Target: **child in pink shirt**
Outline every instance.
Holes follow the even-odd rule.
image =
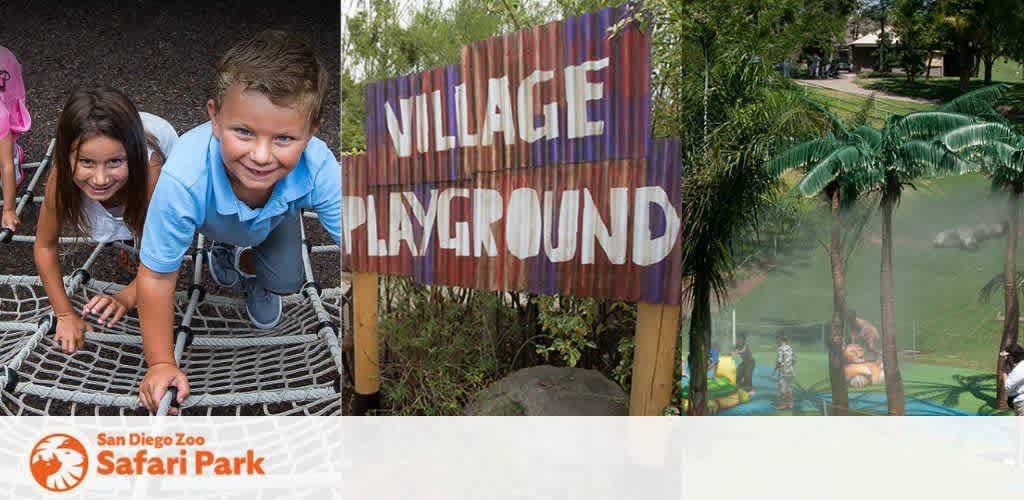
[[[31,119],[25,104],[26,93],[20,65],[15,57],[7,48],[0,46],[0,185],[3,194],[2,217],[0,221],[0,228],[16,229],[19,221],[15,211],[15,203],[16,191],[22,180],[22,172],[20,165],[24,159],[23,152],[17,144],[17,137],[31,127]]]

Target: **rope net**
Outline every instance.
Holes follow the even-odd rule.
[[[344,372],[339,339],[335,325],[347,296],[338,288],[321,289],[312,273],[311,254],[339,255],[338,245],[311,245],[306,238],[305,218],[316,218],[311,212],[302,218],[304,285],[299,293],[282,297],[282,320],[271,330],[255,330],[246,314],[244,298],[206,294],[203,275],[205,238],[200,234],[186,261],[192,268],[192,286],[175,294],[174,357],[190,381],[190,395],[180,406],[183,415],[341,415],[341,381]],[[39,276],[0,275],[0,415],[146,415],[138,400],[138,385],[147,372],[137,311],[128,313],[113,327],[92,323],[92,331],[85,333],[85,347],[68,356],[51,342],[56,323]],[[61,238],[61,244],[92,247],[84,264],[63,280],[74,309],[79,310],[97,293],[116,294],[125,285],[93,279],[89,273],[95,262],[118,249],[136,252],[129,245],[99,243],[83,238]],[[34,195],[49,163],[53,141],[42,162],[24,165],[36,171],[16,204],[19,216],[30,201],[40,202]],[[0,231],[0,243],[33,243],[34,236],[14,235],[7,229]],[[168,413],[172,398],[170,391],[163,399],[158,415]]]

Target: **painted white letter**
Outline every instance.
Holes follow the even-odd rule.
[[[426,254],[431,238],[437,214],[438,201],[438,190],[430,190],[430,200],[425,214],[424,209],[414,192],[408,192],[404,193],[405,197],[409,204],[413,214],[423,231],[421,243],[419,247],[420,251],[420,256]]]
[[[468,130],[469,125],[467,95],[465,84],[460,84],[455,87],[456,99],[456,105],[457,127],[460,140],[460,146],[463,147],[475,146],[477,143],[477,139],[476,135]]]
[[[527,143],[532,143],[542,137],[553,139],[558,137],[558,106],[555,101],[542,106],[546,122],[540,127],[534,127],[533,90],[534,86],[540,82],[551,80],[554,75],[554,71],[546,71],[536,70],[523,80],[518,89],[517,97],[518,107],[518,116],[520,135]]]
[[[367,252],[369,256],[386,256],[388,253],[386,242],[382,239],[378,239],[377,226],[377,217],[375,201],[373,195],[367,195],[367,215],[368,247]]]
[[[387,128],[396,150],[398,151],[399,157],[406,157],[410,156],[412,151],[411,140],[410,105],[409,99],[399,99],[400,111],[402,118],[401,122],[404,126],[404,130],[399,124],[394,112],[389,104],[385,102]]]
[[[344,239],[345,251],[346,254],[351,254],[352,250],[352,232],[362,224],[366,222],[366,210],[364,201],[361,197],[355,196],[345,196],[343,202],[343,220],[345,235]]]
[[[429,125],[427,99],[427,94],[419,94],[414,97],[415,101],[416,131],[416,140],[419,152],[424,153],[429,151]]]
[[[490,189],[475,189],[473,195],[473,255],[479,257],[483,248],[487,256],[497,256],[497,245],[491,228],[491,224],[501,219],[504,207],[502,197],[499,191]]]
[[[552,238],[554,191],[544,191],[543,231],[544,249],[550,261],[557,263],[571,260],[575,256],[577,245],[578,228],[579,190],[571,190],[562,192],[556,238],[559,246],[554,249]]]
[[[445,136],[443,122],[444,109],[441,100],[441,90],[436,90],[431,93],[433,103],[434,117],[433,121],[434,125],[437,151],[446,151],[455,148],[455,136]]]
[[[401,240],[406,242],[413,257],[419,256],[415,243],[412,222],[404,204],[402,200],[403,193],[399,192],[394,192],[389,194],[389,241],[390,255],[395,256],[399,254]]]
[[[635,189],[632,261],[636,264],[645,266],[657,263],[665,258],[670,253],[681,228],[681,219],[672,206],[667,194],[661,186],[649,186]],[[650,208],[652,204],[658,206],[665,216],[666,224],[664,234],[652,240],[652,232],[650,226]]]
[[[438,199],[438,224],[439,246],[443,249],[455,249],[457,256],[470,256],[470,243],[469,224],[465,222],[456,222],[455,227],[455,235],[453,239],[450,232],[451,224],[451,204],[454,197],[470,198],[469,188],[449,188],[441,192]]]
[[[610,213],[612,226],[610,231],[603,221],[589,190],[584,189],[584,204],[581,237],[582,243],[581,258],[582,264],[594,264],[595,238],[604,250],[610,262],[620,265],[625,263],[627,244],[628,202],[628,188],[611,188],[610,193]]]
[[[512,110],[512,105],[507,75],[499,78],[492,78],[488,80],[488,97],[481,142],[484,147],[493,144],[493,134],[500,131],[504,132],[506,146],[515,144],[516,136],[515,125]]]
[[[566,97],[567,103],[568,137],[572,139],[603,134],[604,121],[587,122],[586,105],[587,101],[603,99],[603,83],[592,84],[587,81],[586,75],[588,71],[595,71],[608,67],[609,61],[608,57],[599,60],[585,61],[577,66],[567,66],[565,70]]]
[[[540,201],[537,192],[530,188],[518,188],[511,193],[507,209],[506,232],[506,245],[511,254],[520,259],[538,256],[540,247],[542,226]]]

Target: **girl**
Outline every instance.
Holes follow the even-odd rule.
[[[75,90],[65,102],[58,124],[52,170],[47,181],[44,198],[40,211],[34,255],[39,273],[57,319],[55,341],[65,353],[73,353],[84,345],[84,330],[91,329],[72,307],[62,283],[62,273],[58,259],[58,237],[64,230],[79,235],[87,234],[97,241],[137,240],[141,236],[149,200],[165,159],[177,138],[174,128],[161,118],[137,111],[134,105],[119,91],[108,88]],[[82,310],[82,316],[95,315],[100,323],[109,320],[105,326],[113,326],[136,302],[135,280],[115,296],[101,294],[92,298]]]
[[[31,127],[31,118],[25,106],[25,92],[20,65],[14,55],[6,48],[0,45],[0,186],[3,195],[2,216],[0,220],[0,229],[6,228],[14,231],[19,223],[19,219],[16,213],[16,191],[23,178],[20,166],[23,161],[23,152],[16,142],[19,135]]]

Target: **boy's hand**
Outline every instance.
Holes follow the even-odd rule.
[[[71,354],[84,346],[84,334],[85,330],[92,331],[92,327],[84,322],[77,314],[71,312],[57,315],[57,324],[54,339],[56,346],[60,347],[61,351],[67,354]]]
[[[178,389],[177,401],[180,405],[189,394],[189,386],[186,376],[175,364],[169,363],[158,363],[150,366],[140,385],[140,403],[152,413],[156,413],[161,400],[169,387],[173,386]],[[176,409],[171,409],[172,414],[176,413]]]
[[[93,315],[100,324],[106,322],[105,326],[110,327],[117,323],[134,304],[128,304],[124,298],[102,294],[98,294],[91,299],[83,308],[82,313],[83,316]]]
[[[20,222],[15,210],[10,210],[4,209],[2,213],[2,220],[0,220],[0,228],[6,228],[15,231]]]

